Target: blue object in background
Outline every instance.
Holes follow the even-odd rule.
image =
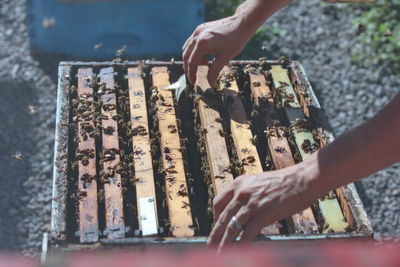
[[[164,55],[181,55],[181,48],[184,42],[197,26],[203,22],[204,5],[203,0],[27,0],[27,4],[29,15],[28,23],[30,35],[31,49],[49,53],[75,57],[81,59],[111,59],[115,57],[115,51],[126,45],[127,47],[125,55],[137,57],[149,56],[160,57]],[[97,49],[93,48],[96,44],[101,46]]]

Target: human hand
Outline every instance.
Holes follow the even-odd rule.
[[[216,81],[219,74],[223,67],[228,64],[233,57],[240,53],[243,48],[252,35],[253,31],[248,28],[248,27],[241,17],[233,15],[219,20],[204,23],[198,26],[191,36],[187,40],[183,46],[183,63],[185,72],[187,75],[190,82],[194,84],[196,80],[197,69],[199,65],[208,65],[208,61],[206,56],[211,55],[215,57],[214,61],[210,64],[207,78],[212,87],[216,87]]]
[[[212,246],[219,246],[219,250],[223,248],[229,243],[234,241],[242,231],[240,242],[252,241],[259,233],[263,227],[270,224],[287,217],[308,207],[319,197],[325,193],[326,188],[320,185],[316,187],[314,181],[318,181],[318,164],[316,159],[303,163],[276,171],[272,171],[254,175],[244,175],[236,178],[230,187],[225,191],[214,198],[214,219],[215,225],[209,237],[208,244]],[[242,226],[242,230],[237,228],[231,221],[234,215],[239,225]]]

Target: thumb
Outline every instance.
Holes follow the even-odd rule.
[[[217,79],[220,72],[224,66],[228,64],[229,60],[227,58],[223,57],[216,57],[214,61],[210,64],[207,77],[209,83],[211,87],[216,88],[217,86]]]

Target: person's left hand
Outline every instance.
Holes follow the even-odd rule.
[[[306,161],[306,165],[300,164],[279,170],[267,172],[255,175],[244,175],[236,178],[229,188],[214,198],[214,217],[215,225],[209,237],[208,245],[214,246],[218,245],[220,249],[224,247],[229,243],[234,241],[242,231],[240,242],[252,241],[259,233],[263,227],[289,216],[310,206],[323,192],[312,192],[311,183],[318,174],[317,169],[313,168],[314,164],[310,164]],[[239,225],[232,223],[232,216],[235,216],[236,220]],[[241,225],[243,229],[238,229]]]

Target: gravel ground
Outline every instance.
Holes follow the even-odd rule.
[[[40,63],[32,58],[29,51],[24,0],[1,0],[0,15],[0,115],[3,119],[3,125],[0,132],[0,180],[2,184],[0,190],[0,249],[16,249],[35,254],[39,252],[42,233],[49,229],[50,215],[52,168],[54,133],[56,73],[54,68],[49,77],[44,70],[48,70],[48,64]],[[271,46],[277,56],[284,55],[302,62],[337,135],[349,130],[371,117],[399,91],[400,78],[387,72],[384,78],[371,75],[372,68],[364,69],[352,64],[349,57],[352,47],[357,44],[352,38],[354,30],[350,25],[355,14],[346,9],[329,6],[322,7],[316,0],[297,1],[273,17],[268,23],[285,30],[287,34],[274,41]],[[357,187],[374,226],[378,238],[400,236],[400,165],[397,164],[357,183]],[[12,159],[15,154],[20,154],[21,159]],[[55,66],[54,62],[49,62],[50,66]]]
[[[346,4],[322,5],[316,0],[307,1],[296,1],[272,17],[266,24],[275,26],[287,32],[283,36],[276,39],[270,45],[276,55],[284,55],[289,58],[298,60],[302,63],[333,129],[337,136],[359,125],[363,122],[372,117],[400,91],[400,77],[388,72],[381,75],[373,75],[374,67],[362,68],[352,62],[350,57],[353,48],[359,46],[351,20],[356,16],[358,11]],[[370,218],[377,238],[400,237],[400,165],[399,163],[355,183]]]

